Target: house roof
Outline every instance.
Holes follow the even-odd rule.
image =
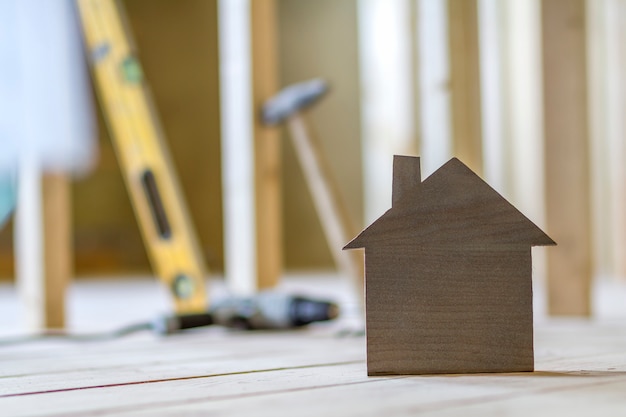
[[[486,183],[458,159],[453,158],[417,186],[405,191],[400,199],[384,214],[363,231],[343,248],[346,249],[385,245],[433,244],[438,245],[526,245],[530,246],[555,245],[554,241],[503,197]]]

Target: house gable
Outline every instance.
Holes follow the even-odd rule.
[[[385,245],[401,245],[430,244],[438,246],[458,245],[479,247],[497,245],[501,246],[520,245],[534,246],[545,245],[555,245],[554,241],[458,159],[454,157],[419,185],[405,191],[392,208],[384,214],[343,248],[346,249]]]

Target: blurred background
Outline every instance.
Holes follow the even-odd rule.
[[[235,1],[252,24],[252,45],[259,29],[273,32],[274,45],[254,46],[251,74],[272,59],[276,89],[317,76],[329,80],[332,91],[309,111],[310,126],[315,130],[352,219],[363,228],[390,207],[392,154],[421,155],[423,179],[454,155],[459,157],[559,243],[559,247],[534,251],[534,278],[542,284],[553,273],[558,289],[555,312],[585,314],[591,309],[584,300],[594,279],[620,283],[626,276],[626,167],[624,106],[626,97],[626,1],[622,0],[308,0],[250,0],[270,4],[271,16],[255,14],[247,1]],[[220,66],[220,45],[227,41],[220,29],[228,0],[124,0],[125,7],[143,69],[151,90],[210,272],[220,275],[225,268],[222,160],[224,71]],[[71,215],[74,275],[79,278],[96,276],[121,277],[150,274],[148,258],[101,112],[97,104],[97,157],[71,182]],[[280,160],[282,263],[286,272],[335,270],[335,267],[296,156],[285,132],[281,132]],[[15,279],[13,227],[11,222],[0,231],[0,279]],[[243,113],[241,123],[256,123]]]

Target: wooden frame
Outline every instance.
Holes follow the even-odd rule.
[[[548,269],[549,313],[559,315],[591,315],[590,290],[592,275],[591,236],[590,214],[589,133],[587,99],[587,66],[585,0],[543,0],[541,4],[542,17],[544,88],[546,184],[547,216],[547,229],[561,245],[548,253],[547,261]]]
[[[232,291],[243,294],[250,294],[261,288],[271,287],[276,284],[282,268],[279,139],[277,131],[260,125],[258,113],[264,100],[277,91],[275,25],[275,0],[219,0],[218,5],[221,81],[223,190],[224,206],[225,274]]]
[[[66,292],[72,272],[72,254],[70,186],[66,174],[42,174],[37,166],[26,163],[20,169],[17,211],[15,217],[16,279],[24,309],[26,326],[31,330],[38,330],[48,328],[64,328],[65,322]]]

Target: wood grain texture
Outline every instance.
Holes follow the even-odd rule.
[[[530,247],[497,251],[496,247],[476,250],[460,247],[432,247],[425,245],[418,248],[385,247],[366,249],[367,284],[366,288],[368,357],[368,375],[533,371],[533,335],[531,265]]]
[[[454,157],[422,182],[420,186],[406,191],[402,199],[349,243],[345,248],[359,248],[368,245],[416,245],[420,244],[457,245],[505,245],[525,243],[530,246],[551,245],[555,242],[458,159]]]
[[[28,330],[37,331],[43,328],[64,328],[65,322],[66,292],[72,268],[71,214],[69,184],[66,174],[57,173],[42,173],[38,167],[26,163],[21,167],[16,219],[15,248],[17,274],[16,279],[23,308],[19,321],[26,324]]]
[[[624,320],[570,320],[539,320],[535,332],[535,372],[500,374],[438,375],[370,378],[366,375],[365,340],[361,337],[336,337],[346,322],[288,332],[224,332],[217,329],[196,331],[170,338],[155,338],[149,335],[139,335],[114,342],[83,344],[52,342],[0,347],[0,407],[3,415],[15,417],[36,416],[151,416],[294,416],[416,416],[554,416],[556,411],[568,416],[620,415],[626,406],[626,366],[623,359],[626,348]],[[141,317],[153,304],[152,290],[155,284],[148,280],[137,286],[135,295],[121,294],[121,300],[134,299],[134,305],[126,309],[111,309],[108,294],[129,290],[128,284],[113,279],[94,288],[81,281],[75,288],[89,302],[77,311],[84,318],[105,314],[106,323],[123,323],[131,317]],[[340,296],[336,276],[322,281],[317,276],[310,287]],[[0,308],[7,304],[6,291],[0,291]],[[83,321],[84,327],[94,323]]]
[[[478,21],[478,0],[448,0],[448,8],[450,59],[450,84],[451,94],[453,146],[454,154],[466,162],[477,173],[482,173],[482,133],[480,83],[480,67]]]
[[[362,338],[337,338],[324,331],[289,333],[221,335],[215,332],[198,333],[167,340],[145,338],[100,345],[79,346],[51,344],[2,350],[2,354],[29,367],[29,358],[38,362],[30,367],[36,374],[6,376],[0,380],[0,389],[4,394],[0,399],[3,413],[12,416],[157,416],[204,415],[307,416],[336,415],[349,416],[412,415],[551,416],[556,409],[570,416],[586,416],[602,410],[603,415],[618,415],[626,404],[623,394],[626,383],[626,370],[621,359],[626,345],[620,336],[625,330],[623,324],[575,321],[544,323],[537,328],[537,371],[502,375],[441,375],[425,377],[382,377],[370,378],[366,377]]]
[[[530,246],[555,244],[549,237],[457,159],[452,159],[423,182],[419,183],[420,158],[396,157],[394,163],[394,202],[393,207],[348,244],[346,248],[366,247],[366,317],[369,375],[533,371],[532,265]]]
[[[419,159],[403,156],[394,156],[393,161],[393,174],[394,176],[392,182],[392,205],[397,204],[403,197],[406,191],[411,190],[421,185],[421,168]]]
[[[549,309],[551,314],[589,316],[591,309],[590,287],[592,275],[590,192],[587,93],[585,0],[547,0],[541,2],[544,86],[545,173],[547,210],[546,215],[547,227],[561,245],[548,253],[547,263],[548,267]]]
[[[262,289],[274,287],[278,282],[282,269],[282,218],[280,146],[280,135],[278,129],[262,125],[258,114],[264,101],[278,90],[278,72],[277,17],[276,0],[255,0],[250,2],[251,12],[252,72],[252,89],[254,109],[253,113],[255,182],[257,273],[257,288]]]
[[[42,182],[43,201],[44,253],[44,261],[43,302],[44,308],[41,323],[43,328],[65,328],[66,294],[73,271],[73,256],[71,195],[69,179],[67,175],[58,173],[43,175]]]

